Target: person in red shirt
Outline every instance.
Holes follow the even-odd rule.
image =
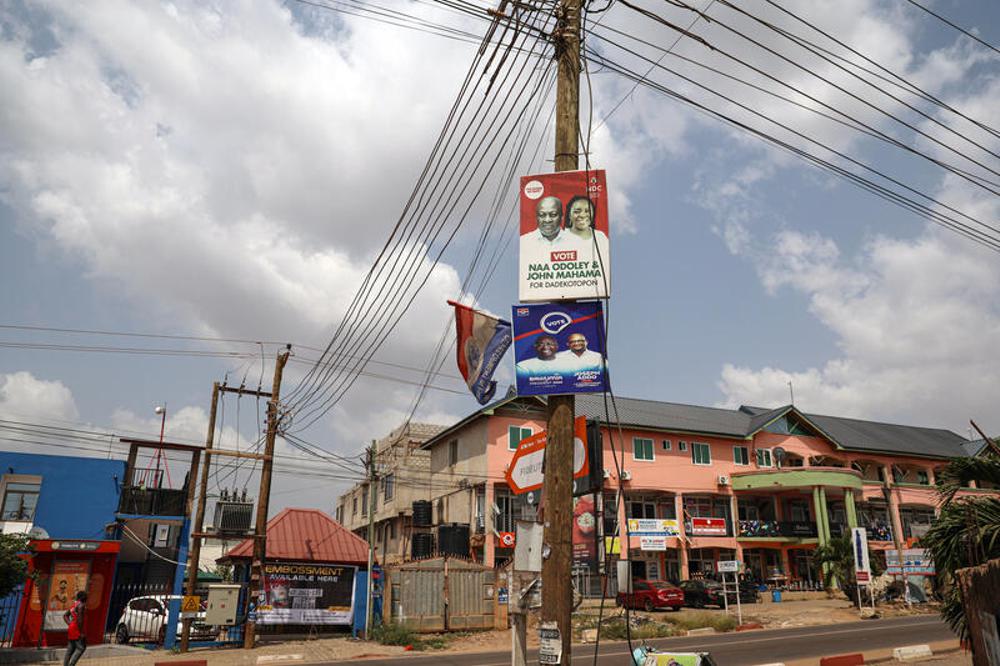
[[[67,632],[68,644],[64,659],[64,666],[75,666],[86,650],[85,627],[86,602],[88,596],[86,591],[81,590],[76,593],[74,602],[71,608],[64,613],[64,619],[68,625]]]

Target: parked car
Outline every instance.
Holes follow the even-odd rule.
[[[637,579],[633,581],[633,591],[630,595],[619,591],[616,600],[617,605],[632,608],[641,608],[646,611],[651,611],[656,608],[669,608],[673,610],[679,610],[684,604],[684,592],[679,588],[667,582]]]
[[[181,596],[161,595],[135,597],[127,603],[123,612],[115,627],[115,641],[121,645],[133,641],[163,643],[166,634],[169,602],[174,599],[181,600]],[[204,604],[192,623],[190,635],[191,640],[212,640],[217,634],[215,627],[204,624],[205,611]],[[178,633],[182,624],[178,623]]]
[[[714,605],[722,608],[725,604],[722,591],[722,585],[716,581],[704,579],[705,580],[688,580],[680,582],[680,587],[684,594],[684,605],[699,608],[709,605]]]

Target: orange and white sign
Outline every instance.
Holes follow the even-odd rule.
[[[513,548],[516,543],[516,535],[512,532],[500,532],[498,538],[499,543],[500,547],[507,548]]]
[[[541,488],[544,480],[544,452],[547,440],[547,431],[541,431],[521,441],[505,474],[506,481],[512,492],[520,494]],[[586,477],[589,473],[586,440],[587,442],[586,419],[583,415],[574,420],[574,466],[573,479]]]

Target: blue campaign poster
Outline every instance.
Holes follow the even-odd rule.
[[[603,307],[600,301],[570,303],[566,302],[512,306],[515,356],[516,387],[518,395],[540,395],[600,392],[605,390],[606,373]]]

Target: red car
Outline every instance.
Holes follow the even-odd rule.
[[[633,591],[630,595],[619,591],[616,601],[617,605],[622,606],[627,605],[631,608],[641,608],[646,611],[651,611],[656,608],[669,608],[673,610],[679,610],[684,604],[684,591],[668,582],[634,579],[633,584]]]

